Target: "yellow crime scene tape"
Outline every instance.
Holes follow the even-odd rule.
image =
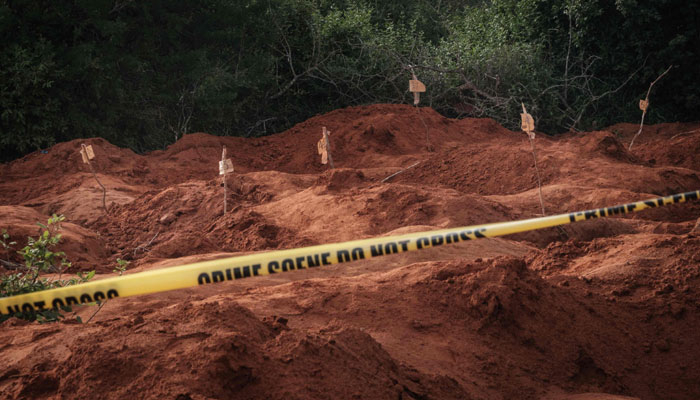
[[[196,263],[115,277],[72,286],[25,294],[0,299],[0,314],[12,314],[20,312],[29,312],[93,302],[114,298],[156,293],[166,291],[303,269],[314,268],[394,254],[431,248],[443,245],[490,237],[494,237],[563,225],[585,220],[629,213],[698,199],[700,195],[700,190],[615,206],[530,219],[398,235],[254,254]]]

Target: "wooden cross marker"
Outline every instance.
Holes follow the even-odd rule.
[[[329,138],[330,130],[329,132],[325,126],[322,129],[323,135],[317,144],[318,155],[321,155],[321,163],[325,165],[326,164],[330,164],[331,169],[334,169],[334,165],[331,153],[331,149],[330,136]]]
[[[219,173],[222,177],[222,179],[224,190],[224,214],[228,213],[227,212],[227,174],[233,172],[234,170],[231,159],[230,158],[226,158],[227,154],[226,146],[224,145],[222,150],[222,154],[221,161],[219,161]]]
[[[103,191],[103,196],[102,203],[105,213],[109,213],[106,207],[106,189],[102,183],[98,179],[95,171],[90,161],[91,160],[95,159],[95,155],[92,146],[90,145],[81,144],[81,148],[80,153],[82,157],[83,162],[89,166],[94,178]]]

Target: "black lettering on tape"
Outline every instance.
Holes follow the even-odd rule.
[[[608,215],[616,215],[623,214],[625,213],[624,206],[613,206],[615,207],[608,208]]]
[[[44,310],[45,306],[45,302],[43,301],[36,301],[38,302],[34,302],[34,307],[39,309],[40,311]]]
[[[118,291],[114,289],[109,289],[107,293],[107,298],[110,299],[114,298],[119,297],[119,295]]]
[[[312,256],[307,256],[307,263],[309,268],[316,267],[317,267],[320,265],[319,256],[320,255],[316,254]]]
[[[683,201],[683,195],[681,194],[675,194],[677,195],[673,195],[673,201],[674,203],[678,203],[682,201]]]
[[[410,243],[410,240],[401,240],[403,241],[398,241],[398,242],[401,247],[402,251],[407,252],[405,251],[409,251],[408,248],[408,243]]]
[[[227,268],[225,271],[226,275],[226,279],[230,281],[231,280],[233,279],[232,273],[232,269],[231,268]]]
[[[686,200],[697,200],[698,198],[698,193],[700,193],[699,191],[695,191],[697,192],[689,192],[684,194]]]
[[[569,221],[572,222],[576,222],[576,217],[575,213],[570,213],[569,216]]]
[[[202,273],[200,273],[198,277],[198,285],[209,284],[211,283],[211,279],[208,273],[204,272]]]
[[[350,252],[346,250],[338,250],[337,253],[338,262],[340,263],[352,261],[351,260]]]
[[[418,249],[422,249],[425,247],[430,245],[430,241],[429,238],[425,237],[421,237],[416,240],[416,244]]]
[[[445,235],[445,242],[446,244],[457,243],[459,242],[459,235],[456,233],[449,233]]]
[[[253,275],[255,276],[259,276],[259,272],[261,268],[261,265],[259,264],[253,264],[252,267],[253,271]]]
[[[307,267],[303,265],[305,264],[304,263],[305,257],[303,256],[299,257],[296,257],[295,262],[296,260],[296,268],[299,269],[303,269]]]
[[[398,253],[398,247],[396,243],[394,242],[390,242],[385,244],[384,245],[384,250],[386,255],[394,254]]]
[[[477,238],[486,238],[486,236],[482,233],[486,231],[486,228],[481,228],[476,230],[475,229],[474,236]]]
[[[327,259],[330,257],[330,253],[328,252],[324,252],[326,253],[321,253],[321,257],[322,265],[329,265],[333,264]]]
[[[95,301],[102,301],[106,298],[104,293],[100,291],[96,291],[93,297]]]
[[[586,220],[590,219],[595,218],[597,217],[596,210],[589,210],[584,212],[585,218]]]
[[[643,203],[649,207],[653,208],[657,207],[657,205],[654,201],[650,200],[646,200],[648,201],[643,201]]]
[[[213,271],[211,274],[212,279],[213,283],[223,282],[225,280],[224,275],[225,274],[221,271]]]
[[[459,234],[461,240],[464,241],[470,240],[472,239],[468,236],[471,232],[471,230],[464,230],[466,231],[461,231]]]
[[[365,258],[364,250],[361,248],[360,247],[352,249],[351,256],[352,254],[352,260],[355,261],[362,259],[366,259]]]
[[[62,299],[58,298],[56,298],[52,300],[52,306],[54,309],[58,309],[66,306]]]
[[[29,303],[24,303],[21,308],[22,310],[22,312],[32,312],[34,311],[34,307]]]
[[[77,305],[81,303],[75,297],[71,296],[67,297],[65,297],[66,302],[66,306]]]
[[[279,265],[280,264],[276,261],[270,261],[268,264],[267,269],[268,267],[268,273],[271,274],[277,273],[280,268]]]
[[[88,294],[82,294],[80,297],[80,303],[89,303],[93,301],[91,296]]]
[[[636,204],[628,204],[627,206],[626,204],[627,213],[629,213],[636,209]]]
[[[284,259],[282,262],[281,267],[282,265],[282,271],[285,272],[290,271],[295,269],[294,264],[294,260],[290,259]]]
[[[442,235],[433,235],[435,236],[431,236],[431,244],[433,247],[442,245],[444,241],[444,239]]]
[[[382,256],[383,254],[383,249],[381,245],[371,245],[370,248],[372,257]]]

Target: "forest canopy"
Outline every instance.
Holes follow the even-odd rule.
[[[412,102],[407,83],[413,72],[429,87],[421,102],[450,117],[490,117],[511,128],[518,122],[521,101],[535,117],[540,130],[550,133],[595,129],[618,122],[639,120],[638,100],[645,96],[651,82],[670,66],[674,67],[653,89],[647,122],[697,120],[700,107],[700,26],[700,9],[678,0],[494,0],[490,1],[422,0],[411,1],[331,0],[195,0],[191,1],[75,0],[71,1],[1,0],[0,5],[0,160],[10,160],[61,141],[97,136],[139,152],[163,148],[187,133],[202,131],[217,135],[258,136],[279,132],[314,115],[347,106],[383,102]]]

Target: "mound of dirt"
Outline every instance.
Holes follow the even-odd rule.
[[[170,187],[164,190],[146,193],[130,203],[112,208],[109,215],[102,215],[88,226],[99,232],[111,246],[117,257],[127,260],[139,259],[147,255],[149,259],[158,258],[176,258],[191,254],[201,254],[220,251],[235,252],[275,249],[283,247],[292,247],[301,243],[293,231],[276,225],[258,212],[251,210],[251,205],[267,201],[274,196],[259,185],[252,184],[243,178],[233,178],[228,193],[230,211],[223,215],[223,189],[217,180],[191,181]]]
[[[368,334],[356,329],[339,327],[330,325],[319,330],[307,331],[288,327],[284,318],[269,317],[261,319],[234,302],[211,299],[206,301],[191,301],[153,313],[144,313],[128,319],[105,322],[91,326],[91,331],[85,331],[82,326],[68,325],[43,329],[27,340],[37,349],[32,353],[19,352],[11,349],[5,353],[6,369],[0,379],[0,392],[14,398],[66,397],[85,399],[104,396],[107,387],[110,397],[144,396],[151,398],[192,399],[225,398],[257,399],[262,398],[398,398],[422,398],[427,394],[446,399],[464,399],[470,396],[450,378],[424,374],[400,365]],[[55,349],[57,329],[73,331],[72,339],[61,342],[59,349]],[[3,326],[2,336],[18,345],[23,342],[11,339],[22,327]],[[111,333],[98,342],[90,339],[108,328]],[[25,371],[23,365],[38,362],[32,371]],[[167,349],[156,353],[151,352],[156,348]]]
[[[109,257],[109,252],[105,243],[96,233],[74,223],[64,222],[60,231],[62,238],[60,250],[66,252],[66,258],[72,262],[73,268],[66,272],[73,272],[79,270],[86,271],[96,269],[100,272],[111,272],[111,269],[99,268],[103,264],[103,260]],[[37,238],[43,229],[36,224],[38,223],[47,224],[48,216],[42,214],[31,208],[19,206],[0,206],[0,230],[6,230],[10,237],[9,241],[17,242],[11,249],[0,249],[1,258],[17,264],[23,264],[24,260],[17,252],[28,244],[28,237]],[[8,269],[7,265],[3,266]]]
[[[0,328],[0,398],[127,397],[186,399],[230,398],[569,399],[700,399],[700,341],[690,333],[700,328],[700,229],[700,204],[695,202],[492,239],[484,239],[352,263],[175,291],[111,300],[98,307],[77,307],[62,323],[42,325],[10,318]],[[700,189],[699,123],[647,126],[631,151],[627,147],[639,126],[621,123],[602,131],[535,137],[536,171],[531,144],[523,133],[509,131],[490,119],[451,120],[432,110],[401,105],[372,105],[338,110],[309,119],[282,133],[262,138],[219,137],[202,133],[188,134],[164,150],[138,155],[97,138],[68,142],[0,166],[0,229],[7,229],[19,248],[53,212],[67,216],[60,247],[80,270],[98,269],[100,279],[111,275],[117,257],[129,261],[127,274],[246,253],[445,228],[538,217],[542,212],[536,174],[540,174],[546,215],[596,208]],[[336,169],[322,164],[316,148],[324,126],[329,130]],[[78,153],[81,143],[93,145],[95,177]],[[235,171],[224,178],[217,174],[224,145]],[[2,260],[21,261],[14,251],[4,251]],[[105,208],[95,175],[106,188]]]
[[[688,168],[696,171],[700,169],[700,160],[692,155],[700,151],[698,136],[700,136],[700,123],[665,123],[651,126],[647,125],[643,127],[642,131],[635,141],[632,152],[638,154],[639,158],[655,165],[664,165]],[[632,138],[639,130],[639,124],[620,123],[605,129],[617,136],[628,147]]]
[[[654,167],[641,164],[633,154],[627,152],[623,145],[608,132],[595,132],[584,135],[567,136],[555,139],[541,135],[536,138],[536,150],[542,185],[566,184],[587,187],[625,189],[637,193],[650,193],[657,194],[683,191],[683,188],[700,187],[700,178],[696,170],[673,167]],[[537,172],[535,168],[532,151],[527,139],[523,135],[506,142],[498,140],[476,146],[456,144],[438,151],[420,165],[394,178],[394,182],[401,182],[419,185],[442,185],[468,193],[487,195],[503,195],[520,193],[537,187]]]
[[[489,260],[435,262],[414,264],[388,272],[362,277],[296,282],[283,287],[266,287],[253,293],[243,302],[257,310],[277,309],[290,316],[290,325],[308,328],[329,320],[342,320],[350,324],[363,327],[394,356],[439,374],[449,374],[475,398],[539,398],[556,391],[567,393],[593,392],[656,398],[665,393],[675,398],[691,398],[700,390],[697,359],[689,354],[699,342],[694,338],[687,338],[685,329],[700,322],[697,317],[697,292],[682,292],[683,302],[693,301],[682,314],[665,313],[649,318],[648,314],[667,308],[653,301],[632,298],[626,303],[615,302],[610,296],[591,289],[596,284],[584,277],[544,278],[522,259],[503,257]],[[686,384],[676,385],[673,376],[683,380]],[[660,364],[669,366],[664,372],[656,370]],[[261,304],[259,299],[268,299],[269,304]]]

